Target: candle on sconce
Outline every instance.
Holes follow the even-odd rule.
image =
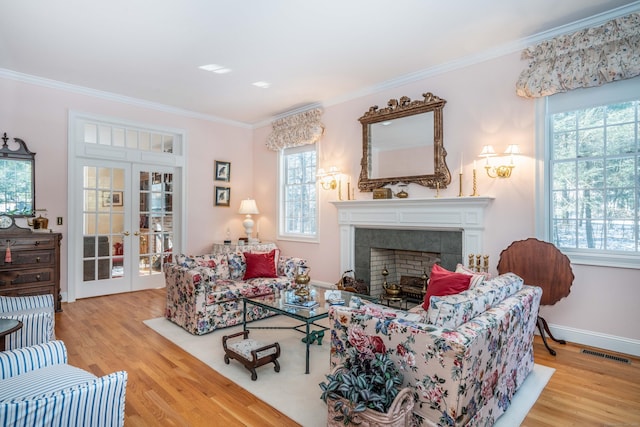
[[[460,166],[460,174],[464,173],[463,172],[463,153],[461,153]]]
[[[473,163],[473,169],[475,172],[476,168],[476,160],[474,160]]]

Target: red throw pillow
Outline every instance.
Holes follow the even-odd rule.
[[[432,296],[440,296],[451,295],[459,293],[469,289],[472,276],[466,274],[451,272],[436,264],[433,264],[430,278],[423,304],[423,309],[428,310],[430,298]]]
[[[250,251],[250,253],[255,254],[269,254],[274,251],[274,257],[273,255],[274,263],[274,267],[276,270],[276,274],[277,274],[279,258],[280,256],[280,251],[278,248],[274,249],[270,252]]]
[[[277,278],[277,274],[275,266],[275,256],[276,250],[273,250],[268,253],[257,254],[246,252],[244,254],[246,261],[246,271],[244,275],[243,280],[254,278]]]

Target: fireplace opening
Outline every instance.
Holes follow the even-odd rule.
[[[407,255],[408,258],[416,260],[413,266],[407,266],[403,260],[398,268],[398,262],[388,261],[387,270],[391,267],[394,271],[394,276],[390,273],[387,280],[390,284],[392,279],[397,283],[401,282],[403,276],[408,280],[413,280],[417,277],[421,277],[425,271],[429,276],[433,263],[438,262],[445,268],[453,271],[458,263],[462,263],[462,230],[397,229],[355,228],[354,257],[355,275],[369,286],[369,295],[378,296],[383,292],[382,285],[383,279],[381,273],[384,266],[384,261],[373,264],[372,253],[378,251],[389,251],[380,257],[392,257],[395,261],[396,257]]]
[[[441,261],[439,253],[416,251],[399,250],[379,248],[371,248],[370,261],[370,295],[380,295],[384,293],[384,281],[388,284],[398,284],[403,288],[403,292],[410,289],[415,289],[417,295],[423,289],[425,285],[423,277],[429,277],[433,264]]]

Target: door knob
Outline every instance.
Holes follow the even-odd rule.
[[[130,234],[130,232],[128,231],[124,231],[122,234],[125,236],[129,236]]]
[[[139,236],[141,233],[139,231],[135,231],[137,232],[134,232],[134,236]]]

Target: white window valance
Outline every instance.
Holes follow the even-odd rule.
[[[266,146],[271,150],[276,151],[287,148],[300,146],[317,142],[323,134],[324,127],[321,121],[322,109],[316,108],[300,113],[284,117],[274,121],[272,124],[273,130],[267,139]]]
[[[609,82],[631,78],[640,75],[640,13],[634,13],[608,21],[597,27],[584,29],[572,34],[559,36],[522,51],[522,58],[530,60],[529,67],[522,72],[516,84],[516,91],[519,96],[530,98],[542,97],[579,88],[598,86]]]

